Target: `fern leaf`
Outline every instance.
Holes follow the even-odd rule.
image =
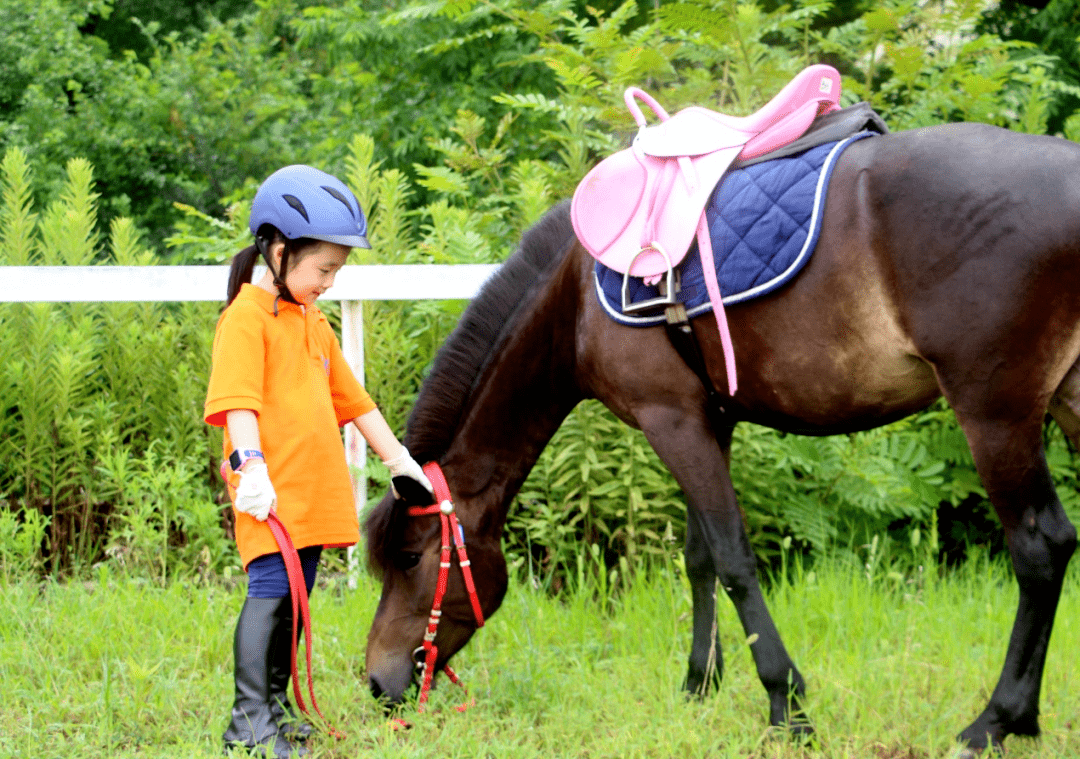
[[[7,150],[0,165],[0,184],[3,188],[0,197],[0,265],[23,266],[32,263],[34,244],[33,240],[38,218],[32,210],[33,205],[30,181],[30,169],[26,154],[20,148],[14,147]]]
[[[453,196],[463,196],[468,194],[468,183],[459,173],[448,168],[442,167],[428,167],[418,164],[414,164],[414,168],[420,177],[416,182],[422,186],[431,190]]]

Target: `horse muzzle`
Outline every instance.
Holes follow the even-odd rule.
[[[368,684],[373,696],[389,707],[400,704],[411,687],[418,684],[418,678],[423,674],[425,655],[425,649],[421,646],[415,649],[408,659],[400,655],[385,658],[378,664],[369,663],[368,674]]]
[[[401,703],[410,687],[415,684],[415,674],[417,670],[409,661],[403,666],[386,667],[369,672],[368,683],[373,697],[381,701],[387,706],[394,706]]]

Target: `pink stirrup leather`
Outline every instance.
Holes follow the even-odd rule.
[[[685,256],[696,232],[708,290],[724,346],[730,394],[736,389],[734,360],[715,271],[704,208],[714,188],[736,157],[747,159],[762,155],[800,137],[818,115],[837,110],[842,81],[834,67],[818,64],[804,69],[758,112],[746,117],[733,117],[699,107],[688,107],[671,116],[649,95],[635,86],[626,90],[624,100],[640,129],[629,148],[605,158],[585,176],[576,189],[571,206],[572,223],[579,241],[600,263],[625,275],[659,280],[665,273],[671,282],[673,269]],[[624,312],[675,303],[671,286],[664,299],[631,305],[624,302]],[[644,102],[661,119],[658,125],[649,126],[636,100]]]

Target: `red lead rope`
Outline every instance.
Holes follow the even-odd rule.
[[[326,726],[329,734],[341,740],[345,735],[335,730],[319,709],[313,689],[312,662],[312,634],[307,590],[301,562],[297,551],[286,528],[275,513],[271,511],[266,521],[274,537],[284,561],[289,583],[292,605],[291,674],[295,699],[299,710],[308,717],[312,717],[303,698],[299,678],[297,657],[299,620],[302,619],[305,637],[306,676],[309,695],[313,709]],[[220,472],[227,484],[231,488],[226,472],[227,462],[222,462]]]
[[[453,501],[442,470],[436,462],[430,462],[422,468],[433,486],[438,503],[425,507],[412,507],[407,510],[410,516],[440,515],[442,534],[439,574],[428,625],[423,641],[425,656],[423,680],[418,705],[418,712],[424,712],[434,673],[438,650],[434,642],[442,613],[441,607],[448,585],[452,546],[456,546],[465,585],[478,627],[484,626],[484,619],[471,571],[471,563],[467,556],[463,529],[456,517]],[[452,669],[447,665],[443,670],[452,682],[464,687]],[[455,707],[460,711],[464,711],[468,704]]]
[[[301,562],[298,554],[285,527],[275,513],[271,512],[267,520],[283,558],[288,576],[293,610],[292,621],[291,656],[291,672],[294,694],[298,708],[307,716],[311,716],[303,698],[299,678],[297,657],[298,641],[298,619],[302,618],[305,637],[306,679],[312,708],[326,726],[329,733],[336,738],[341,739],[346,737],[332,727],[318,706],[313,689],[312,664],[312,634],[307,590]]]

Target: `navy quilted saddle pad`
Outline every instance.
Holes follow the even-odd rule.
[[[820,232],[829,178],[839,156],[852,142],[877,134],[866,130],[845,139],[820,145],[797,155],[775,159],[730,171],[718,184],[705,209],[714,250],[714,257],[724,306],[730,306],[770,293],[792,279],[809,260]],[[609,316],[624,325],[645,327],[664,323],[664,314],[622,314],[622,274],[597,263],[595,267],[596,294]],[[678,296],[692,318],[711,310],[696,242],[679,265],[681,286]],[[631,303],[658,297],[658,288],[644,284],[642,279],[631,276],[628,286]]]

